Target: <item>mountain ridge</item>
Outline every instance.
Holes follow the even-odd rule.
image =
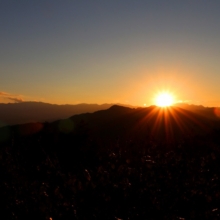
[[[215,119],[201,115],[201,114],[175,106],[164,108],[153,106],[142,108],[130,108],[118,105],[114,105],[106,109],[104,109],[88,113],[76,114],[68,118],[56,120],[50,123],[28,123],[20,125],[7,126],[0,130],[0,132],[4,130],[6,134],[10,130],[19,135],[29,135],[40,132],[44,132],[45,134],[54,135],[58,137],[64,134],[71,136],[83,131],[89,131],[89,134],[92,139],[102,141],[106,143],[120,139],[122,142],[130,139],[135,140],[141,140],[150,139],[170,143],[187,137],[207,134],[217,127],[220,127],[220,121],[216,115]]]
[[[93,112],[111,107],[111,106],[115,104],[87,104],[83,103],[74,105],[62,105],[52,104],[40,102],[24,102],[20,103],[0,103],[0,127],[8,125],[22,124],[26,123],[35,122],[43,122],[47,121],[49,122],[70,117],[76,114],[80,114],[88,112]]]

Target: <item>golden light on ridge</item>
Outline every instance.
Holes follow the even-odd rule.
[[[162,92],[158,94],[155,99],[156,105],[160,107],[166,107],[171,106],[174,102],[174,100],[173,95],[167,92]]]

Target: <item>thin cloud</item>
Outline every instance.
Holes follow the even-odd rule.
[[[7,99],[15,102],[18,103],[24,102],[24,101],[21,97],[21,95],[17,95],[8,93],[6,92],[0,91],[0,96],[1,96],[5,99]]]
[[[9,100],[11,100],[17,103],[20,103],[25,101],[21,98],[11,97],[5,97]]]
[[[11,94],[4,92],[0,92],[0,96],[11,96]]]

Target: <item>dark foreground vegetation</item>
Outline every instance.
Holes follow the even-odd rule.
[[[76,133],[55,133],[42,130],[33,134],[25,135],[19,135],[15,133],[8,139],[1,142],[0,153],[0,170],[1,174],[0,185],[1,215],[6,219],[80,219],[121,219],[125,220],[132,219],[220,219],[220,130],[216,129],[205,135],[196,135],[192,137],[186,137],[174,144],[161,143],[150,139],[120,141],[120,137],[109,143],[101,142],[91,136],[85,125],[80,127]]]

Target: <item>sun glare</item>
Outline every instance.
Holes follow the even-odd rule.
[[[163,93],[159,93],[156,97],[156,101],[155,99],[156,103],[156,105],[160,107],[167,107],[172,105],[174,101],[173,96],[169,93],[165,92],[161,92]]]

